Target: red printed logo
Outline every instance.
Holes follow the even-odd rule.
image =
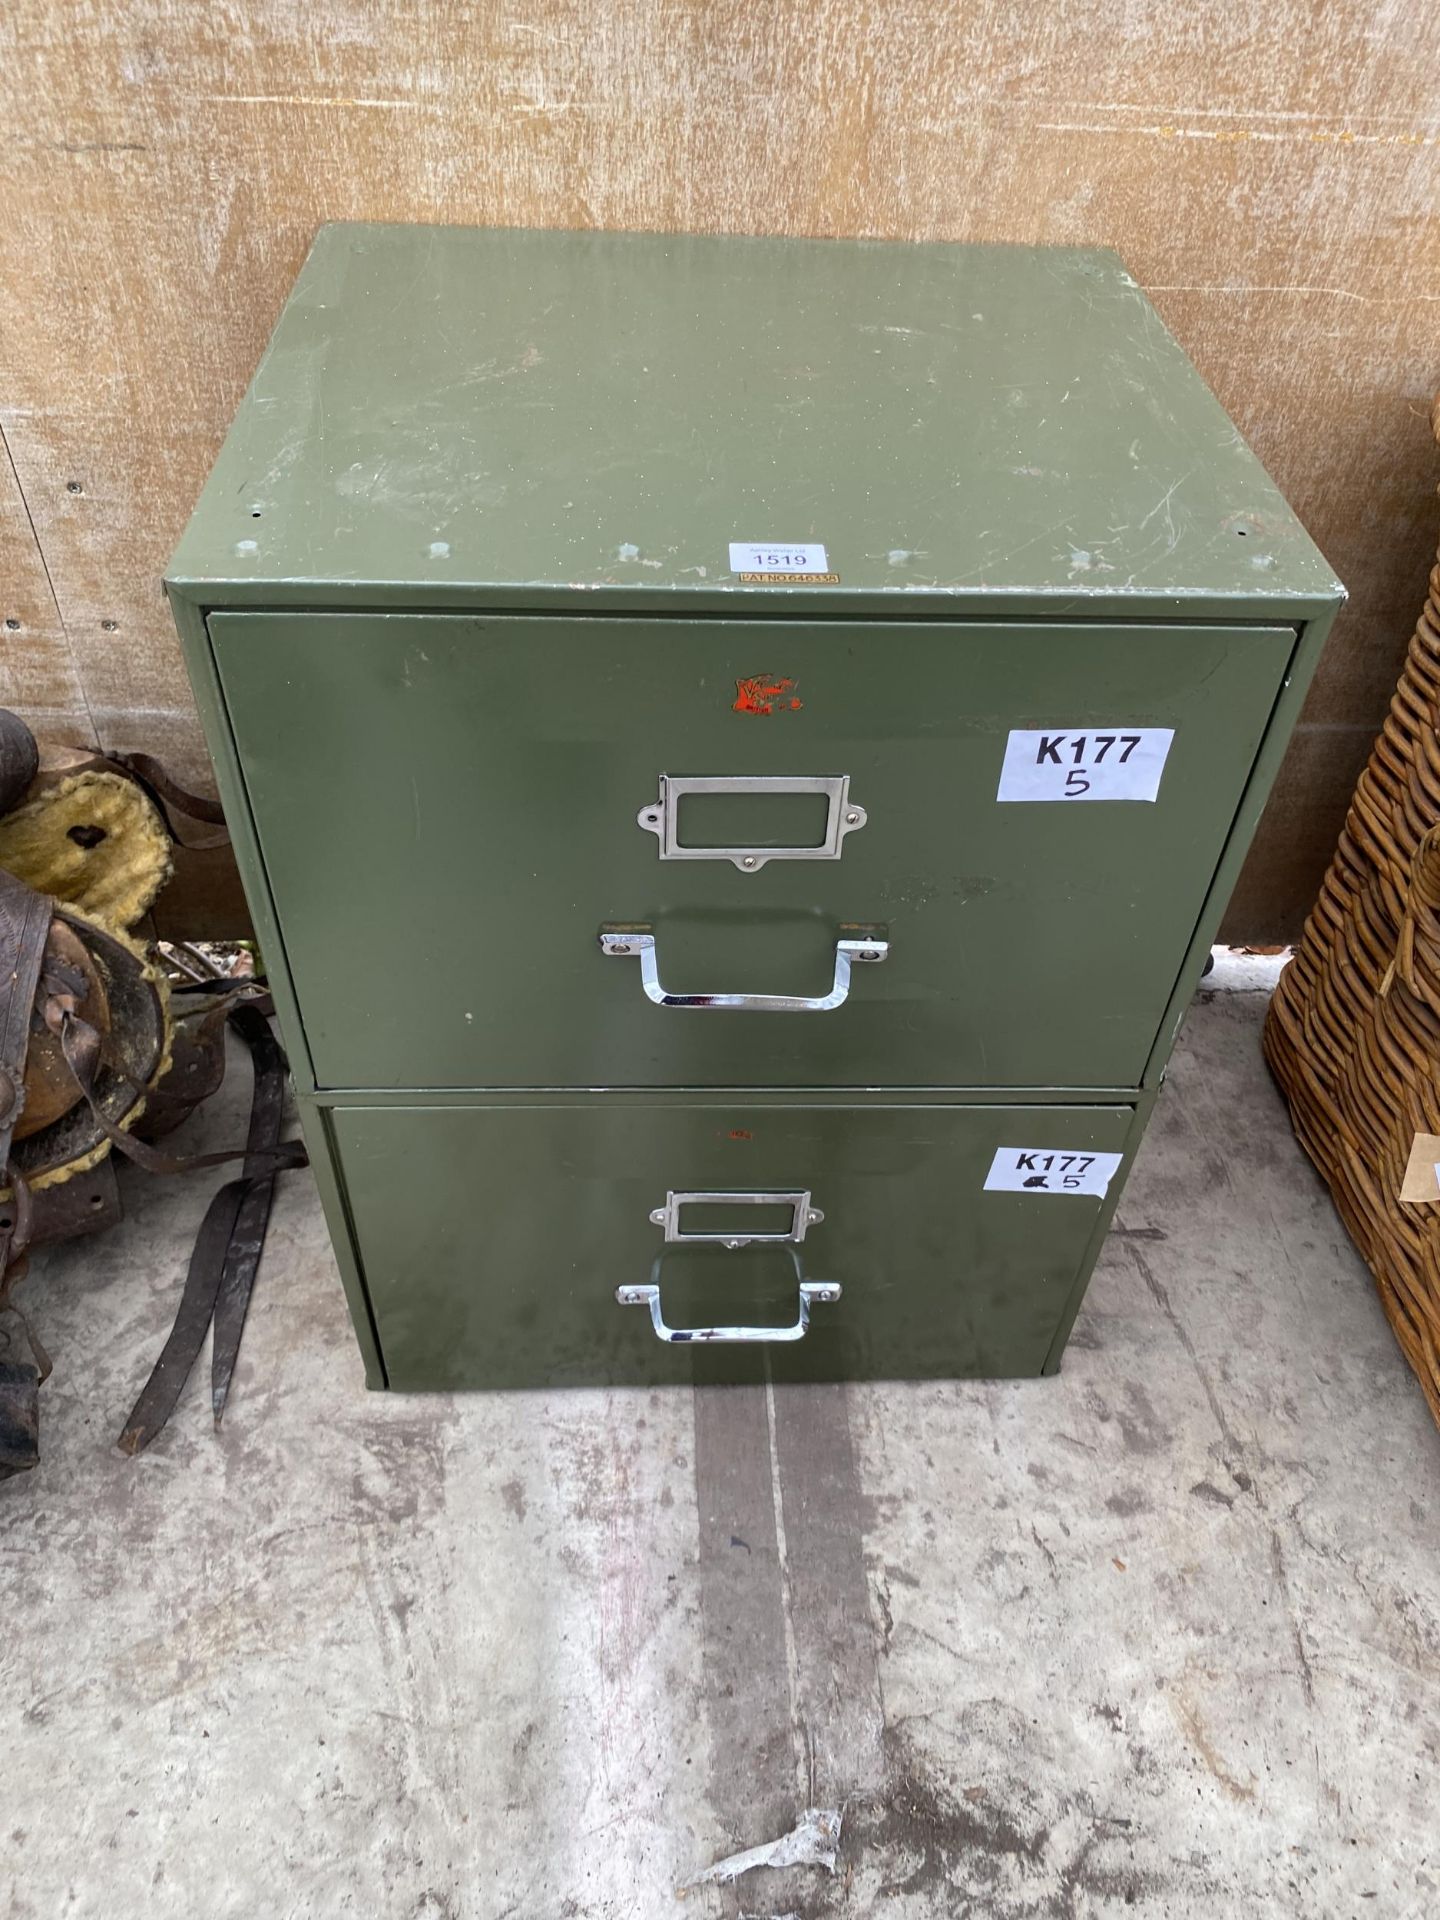
[[[739,713],[770,715],[778,711],[800,711],[804,703],[792,694],[797,682],[792,678],[761,674],[736,680],[737,696],[732,709]]]

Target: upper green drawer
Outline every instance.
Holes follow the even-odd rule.
[[[518,616],[214,614],[209,629],[316,1078],[321,1087],[887,1086],[1128,1087],[1138,1084],[1296,639],[1292,628]],[[889,930],[857,937],[883,964],[857,964],[843,1004],[808,1012],[659,1005],[644,992],[639,954],[601,952],[599,929],[614,922],[651,928],[651,994],[837,999],[837,950],[855,923]],[[1155,799],[1095,799],[1138,730],[1174,730]],[[1045,732],[1016,755],[1041,753],[1047,800],[998,800],[1011,730]],[[761,776],[776,790],[671,793],[669,822],[661,777],[730,781]],[[824,844],[833,857],[783,858],[775,849]],[[784,791],[783,782],[819,778],[829,791]],[[669,856],[730,847],[741,860]]]

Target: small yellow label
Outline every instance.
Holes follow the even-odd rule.
[[[835,573],[761,572],[742,572],[737,576],[741,585],[831,586],[840,584],[840,576]]]

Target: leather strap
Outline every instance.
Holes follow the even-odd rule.
[[[40,1381],[38,1369],[34,1365],[0,1360],[0,1480],[34,1468],[38,1461],[39,1389]]]
[[[154,1368],[117,1441],[121,1450],[132,1456],[150,1444],[172,1414],[209,1328],[222,1276],[225,1253],[232,1234],[246,1183],[239,1179],[223,1185],[212,1198],[196,1238],[176,1319]]]
[[[211,1393],[214,1423],[219,1426],[229,1390],[268,1223],[276,1172],[281,1165],[301,1163],[285,1159],[277,1143],[283,1119],[287,1062],[263,1015],[251,1005],[232,1010],[229,1023],[250,1048],[254,1070],[254,1085],[243,1175],[221,1187],[212,1199],[197,1236],[176,1319],[159,1358],[117,1441],[120,1449],[132,1456],[147,1447],[163,1428],[175,1408],[213,1320]],[[303,1145],[292,1143],[303,1158]]]
[[[122,769],[138,782],[156,807],[174,844],[193,852],[207,852],[229,844],[229,835],[222,806],[219,802],[186,789],[169,774],[160,762],[147,753],[110,755],[110,763]],[[217,828],[209,835],[180,832],[176,817]]]
[[[225,825],[224,809],[219,802],[186,789],[171,776],[157,759],[145,753],[117,753],[110,756],[115,763],[133,774],[160,800],[190,818],[209,824]]]
[[[274,1156],[284,1118],[287,1061],[266,1020],[253,1005],[239,1007],[229,1016],[229,1025],[249,1045],[255,1077],[244,1170],[246,1178],[226,1254],[214,1311],[211,1378],[212,1410],[215,1427],[220,1427],[271,1213],[276,1173]]]
[[[0,1227],[0,1276],[27,1244],[29,1223],[28,1192],[8,1164],[13,1133],[24,1106],[24,1074],[33,1008],[52,914],[51,902],[0,868],[0,1174],[15,1196],[8,1227]]]
[[[14,1126],[23,1108],[23,1079],[35,993],[39,981],[52,912],[51,902],[0,868],[0,1166],[7,1160]]]
[[[153,1173],[172,1174],[194,1171],[252,1157],[248,1146],[195,1155],[175,1155],[164,1152],[115,1124],[97,1104],[95,1085],[100,1060],[101,1038],[96,1030],[68,1008],[60,1008],[52,1023],[58,1031],[64,1058],[89,1107],[92,1117],[113,1146],[136,1164]],[[263,1157],[271,1172],[308,1164],[304,1145],[297,1141],[274,1147]]]

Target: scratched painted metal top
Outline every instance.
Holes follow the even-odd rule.
[[[585,592],[588,606],[844,610],[1067,611],[1099,599],[1118,612],[1304,614],[1332,605],[1344,590],[1115,253],[1095,250],[338,224],[320,230],[172,565],[171,587],[202,604],[548,604]],[[730,568],[730,542],[819,543],[839,584],[744,585]]]

